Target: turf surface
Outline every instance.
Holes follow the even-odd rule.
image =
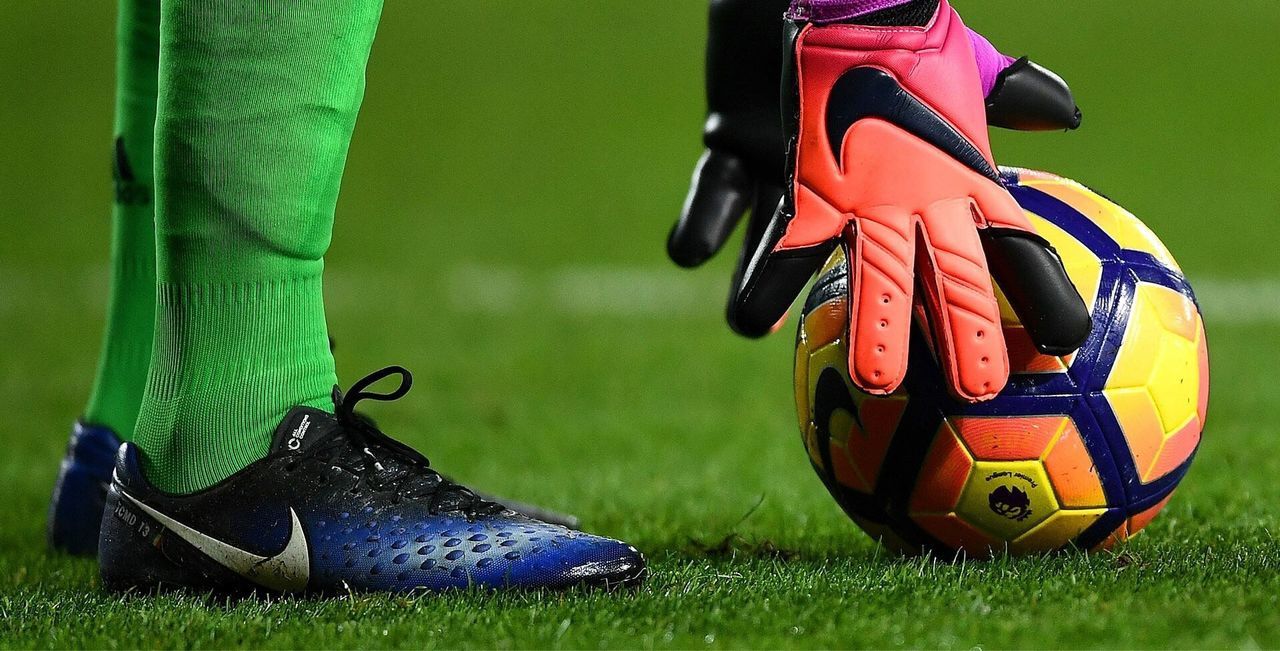
[[[1030,51],[1072,81],[1086,110],[1086,128],[1077,134],[997,137],[1001,161],[1050,169],[1095,184],[1151,222],[1183,263],[1206,307],[1215,376],[1210,421],[1199,460],[1167,511],[1138,540],[1116,553],[958,564],[895,559],[881,552],[844,518],[812,475],[794,430],[789,384],[790,335],[752,343],[728,335],[719,318],[729,255],[696,274],[667,267],[661,245],[699,149],[702,4],[693,0],[502,3],[389,2],[371,69],[369,94],[354,143],[329,266],[330,319],[344,382],[391,362],[415,369],[419,387],[404,401],[374,408],[389,432],[429,452],[437,465],[481,487],[572,510],[593,530],[629,539],[650,555],[653,578],[635,593],[213,601],[198,597],[123,599],[99,592],[93,562],[50,555],[43,547],[44,507],[66,433],[88,394],[105,299],[113,12],[110,2],[52,1],[0,5],[0,225],[0,391],[9,415],[1,422],[0,647],[906,647],[1280,647],[1280,439],[1274,351],[1280,342],[1280,278],[1274,260],[1280,190],[1274,179],[1280,131],[1269,110],[1280,97],[1268,73],[1280,69],[1280,4],[1243,0],[1169,12],[1156,0],[1022,4],[963,2],[969,21],[1012,52]]]

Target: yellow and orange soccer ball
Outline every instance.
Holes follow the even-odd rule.
[[[1013,374],[1008,386],[994,401],[973,405],[959,403],[948,396],[935,362],[924,340],[913,341],[909,375],[901,391],[889,397],[871,397],[852,388],[847,371],[848,290],[839,269],[847,264],[843,251],[835,253],[808,298],[798,333],[795,372],[796,401],[802,437],[815,470],[847,514],[869,534],[901,552],[980,556],[1007,551],[1014,554],[1105,547],[1133,536],[1160,512],[1187,471],[1200,442],[1208,400],[1208,356],[1202,318],[1190,286],[1169,251],[1141,221],[1108,199],[1075,182],[1039,171],[1005,170],[1005,181],[1040,233],[1055,246],[1093,315],[1093,330],[1081,350],[1062,358],[1040,355],[1001,296],[1001,305]]]

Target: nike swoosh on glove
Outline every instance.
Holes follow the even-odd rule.
[[[913,314],[927,331],[953,394],[964,401],[992,399],[1008,381],[1009,364],[991,279],[993,275],[1041,351],[1061,355],[1076,349],[1090,331],[1089,313],[1052,247],[1040,237],[1000,181],[987,134],[987,122],[1019,128],[1075,127],[1080,117],[1062,80],[1025,60],[1015,62],[985,84],[979,62],[986,41],[972,34],[946,0],[940,1],[932,21],[921,27],[816,24],[797,17],[788,22],[791,60],[784,66],[784,130],[789,136],[787,190],[752,259],[731,310],[738,331],[757,337],[770,331],[836,246],[845,246],[851,265],[850,377],[857,386],[873,395],[894,392],[905,379]]]

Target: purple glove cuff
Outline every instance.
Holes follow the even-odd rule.
[[[877,11],[906,4],[912,0],[793,0],[787,17],[820,24],[850,20]],[[982,84],[984,97],[990,95],[998,79],[1000,73],[1017,60],[1001,53],[984,37],[970,29],[969,36],[974,52]]]
[[[1017,60],[1001,53],[984,37],[969,28],[968,33],[973,48],[983,90],[983,96],[986,97],[990,95],[1001,73]]]
[[[912,0],[793,0],[788,14],[791,18],[821,23],[834,22],[853,19],[866,14],[881,10],[906,4]]]

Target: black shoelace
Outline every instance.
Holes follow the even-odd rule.
[[[401,366],[390,366],[374,372],[354,383],[345,395],[335,385],[333,395],[336,417],[342,427],[334,439],[342,439],[364,458],[363,472],[357,473],[365,485],[376,491],[393,491],[396,499],[426,500],[431,513],[460,512],[471,518],[477,515],[497,513],[503,510],[502,506],[482,499],[469,489],[447,479],[431,468],[427,457],[379,430],[372,420],[356,412],[355,407],[361,400],[394,401],[407,394],[412,385],[412,374]],[[392,375],[400,376],[400,386],[388,393],[369,391],[371,386]]]

